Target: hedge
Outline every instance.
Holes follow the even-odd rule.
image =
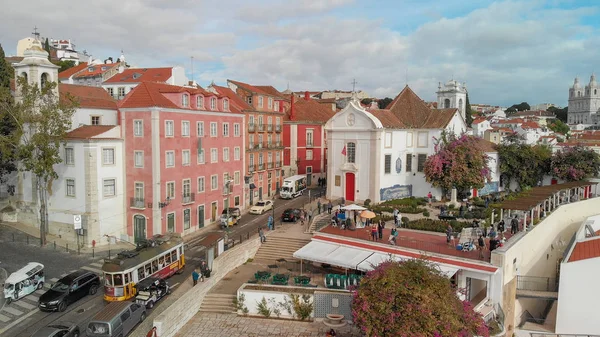
[[[461,232],[463,228],[471,227],[472,223],[468,222],[454,220],[446,221],[439,220],[433,219],[419,219],[408,222],[408,224],[403,224],[404,228],[418,230],[431,231],[436,232],[445,233],[447,229],[448,223],[450,223],[452,227],[454,232]]]
[[[423,208],[410,206],[396,206],[380,205],[376,205],[378,206],[373,206],[372,205],[371,210],[376,213],[380,213],[384,212],[393,213],[394,209],[398,209],[400,213],[414,214],[418,214],[422,213],[427,209]]]
[[[410,198],[396,199],[388,200],[383,202],[378,205],[383,206],[390,206],[394,207],[401,206],[409,206],[415,208],[419,206],[424,206],[427,204],[427,200],[428,199],[424,198],[408,197]]]

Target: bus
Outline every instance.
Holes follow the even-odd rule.
[[[180,273],[185,266],[184,249],[184,244],[182,238],[178,234],[172,233],[164,235],[155,235],[151,238],[139,244],[135,250],[123,251],[116,256],[118,257],[111,259],[105,259],[102,267],[104,288],[104,300],[110,302],[128,300],[136,296],[135,284],[149,277],[163,278],[167,278],[176,273]]]
[[[282,199],[291,199],[297,196],[300,196],[307,187],[307,180],[305,175],[297,175],[284,179],[282,187],[280,191],[280,195]]]

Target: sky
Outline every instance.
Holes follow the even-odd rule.
[[[352,90],[352,81],[357,80],[356,89],[365,91],[373,97],[394,97],[408,84],[423,100],[435,100],[438,83],[454,79],[467,84],[471,103],[507,106],[524,101],[533,104],[549,102],[563,106],[567,104],[568,89],[577,75],[586,84],[594,71],[600,71],[600,2],[592,0],[473,1],[457,0],[432,1],[428,0],[254,0],[184,0],[70,1],[22,0],[0,11],[0,41],[7,55],[15,55],[18,40],[30,36],[35,25],[44,37],[73,40],[79,50],[85,50],[100,59],[117,58],[123,50],[128,63],[135,67],[184,66],[190,79],[193,58],[193,78],[204,87],[213,82],[223,85],[230,79],[261,85],[272,85],[282,91],[289,87],[293,91]]]

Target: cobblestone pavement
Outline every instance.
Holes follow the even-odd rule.
[[[207,337],[220,337],[224,336],[233,337],[264,337],[275,336],[298,337],[323,337],[329,329],[322,322],[304,322],[270,319],[243,317],[232,314],[204,313],[197,313],[178,333],[175,337],[194,337],[198,336]],[[335,329],[338,337],[363,337],[356,327],[349,326]]]

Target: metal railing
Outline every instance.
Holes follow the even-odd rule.
[[[281,132],[282,128],[281,129],[281,125],[277,124],[276,126],[275,124],[275,132]]]
[[[267,163],[267,167],[268,169],[272,169],[274,165],[274,164],[272,161]]]
[[[139,198],[131,197],[130,200],[130,207],[135,208],[145,208],[145,199],[143,198]]]
[[[281,167],[281,161],[276,161],[275,163],[275,167]]]
[[[525,276],[517,276],[517,290],[541,291],[550,292],[554,292],[558,291],[558,279],[549,277]]]
[[[271,124],[267,124],[267,130],[268,132],[272,132],[273,130],[273,125]]]
[[[256,171],[256,165],[254,164],[250,164],[252,165],[248,165],[248,171],[249,173],[252,172]]]
[[[262,164],[258,164],[258,170],[260,171],[265,169],[265,167],[264,163]]]
[[[250,142],[248,146],[248,148],[249,150],[253,150],[255,145],[253,142]]]
[[[182,203],[184,204],[193,203],[195,200],[195,193],[191,192],[193,193],[185,194],[183,194],[182,197]]]
[[[263,132],[265,128],[264,126],[266,125],[263,124],[258,124],[258,128],[256,129],[260,132]]]
[[[250,132],[254,132],[255,130],[255,124],[253,123],[249,123],[248,126],[248,131]]]

